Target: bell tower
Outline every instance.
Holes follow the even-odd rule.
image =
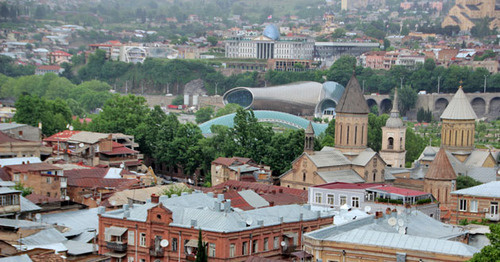
[[[405,167],[405,154],[406,156],[405,143],[406,129],[400,117],[398,106],[397,89],[396,87],[394,96],[393,105],[390,115],[384,127],[382,127],[382,148],[380,152],[380,156],[381,156],[388,166],[395,167]]]
[[[305,131],[305,135],[304,152],[305,152],[311,155],[314,154],[314,141],[315,135],[313,127],[311,122],[310,121]]]

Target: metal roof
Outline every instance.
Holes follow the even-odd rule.
[[[404,235],[397,233],[390,233],[359,229],[356,229],[337,235],[331,237],[325,240],[331,241],[349,243],[360,245],[368,245],[399,249],[413,250],[427,252],[449,254],[464,256],[473,256],[474,253],[479,252],[477,248],[455,241],[453,241],[423,237]]]
[[[252,190],[244,190],[237,193],[248,203],[248,204],[255,208],[257,208],[269,206],[269,202],[267,201]]]
[[[27,124],[11,123],[0,123],[0,131],[8,130],[11,129],[20,127],[27,126]]]
[[[359,176],[354,170],[350,169],[346,170],[341,170],[331,171],[317,172],[318,175],[321,176],[326,183],[338,182],[351,183],[363,183],[364,179]]]
[[[19,241],[23,244],[28,245],[42,245],[55,243],[59,243],[63,242],[67,240],[68,239],[61,234],[57,229],[53,228],[48,228],[40,231],[36,233],[26,237],[22,237]]]
[[[89,230],[94,229],[98,230],[98,208],[93,208],[89,209],[85,209],[58,213],[42,214],[42,222],[50,224],[55,224],[69,228],[71,230],[63,232],[63,235],[68,236],[74,236],[80,234]]]
[[[27,221],[29,220],[18,220],[12,219],[0,218],[0,226],[5,227],[17,229],[19,228],[28,229],[35,229],[44,228],[48,227],[48,225],[37,222]]]
[[[67,247],[69,256],[70,255],[76,256],[80,255],[89,254],[93,252],[94,250],[96,251],[98,250],[97,243],[96,245],[87,243],[84,243],[76,241],[69,240],[63,243],[66,247]]]
[[[173,219],[172,226],[185,227],[191,227],[192,221],[196,221],[197,227],[205,230],[219,232],[237,232],[245,230],[249,230],[260,227],[259,222],[260,220],[264,226],[273,225],[281,223],[280,216],[286,222],[296,222],[300,220],[301,215],[303,220],[310,220],[317,219],[319,215],[321,218],[333,217],[333,211],[313,211],[303,206],[295,205],[291,205],[267,207],[245,211],[230,210],[224,211],[220,210],[220,202],[216,199],[209,195],[201,193],[193,193],[176,197],[166,198],[160,196],[160,202],[173,213]],[[135,205],[127,211],[130,213],[126,220],[139,221],[146,221],[148,210],[159,204],[147,203],[143,205]],[[124,215],[124,209],[107,212],[101,216],[108,217],[122,219]]]
[[[13,158],[6,158],[0,159],[0,166],[15,165],[17,165],[25,163],[41,163],[42,161],[37,157],[17,157]]]
[[[0,194],[8,194],[19,193],[22,191],[13,189],[10,188],[0,187]]]
[[[480,185],[451,192],[451,194],[458,195],[466,195],[482,197],[488,197],[499,198],[500,196],[500,181],[494,181],[484,184]]]
[[[310,122],[306,119],[290,114],[281,112],[264,110],[254,110],[254,114],[258,121],[271,122],[277,122],[284,123],[291,126],[295,128],[299,127],[305,130]],[[223,125],[231,128],[234,127],[234,118],[236,114],[234,113],[219,117],[203,123],[199,125],[200,128],[203,134],[212,134],[210,129],[212,125]],[[317,136],[325,131],[329,124],[312,123],[314,130],[315,135]]]
[[[328,148],[323,148],[322,151],[315,151],[314,154],[306,154],[310,160],[314,163],[317,168],[335,166],[351,165],[351,161],[340,151],[336,149],[329,150]]]
[[[355,165],[362,166],[366,166],[368,163],[377,153],[372,150],[373,149],[368,148],[367,149],[359,153],[359,155],[352,160],[352,164]]]
[[[491,152],[482,150],[475,149],[477,150],[472,151],[468,158],[466,159],[465,164],[467,166],[482,167],[484,163],[491,154]]]
[[[12,256],[8,257],[0,258],[0,262],[33,262],[30,257],[26,254],[22,254],[24,255]]]
[[[354,74],[353,74],[347,85],[347,86],[340,100],[336,109],[336,113],[345,113],[364,114],[368,115],[370,110],[361,90],[359,83],[357,79]]]
[[[104,133],[100,133],[84,131],[77,132],[79,133],[74,134],[70,137],[68,141],[71,142],[75,142],[80,143],[78,142],[89,144],[94,144],[98,142],[102,139],[108,138],[109,134]]]
[[[490,182],[495,181],[497,180],[497,176],[498,168],[484,167],[472,167],[467,171],[466,176],[468,176],[482,183],[486,183]]]
[[[472,107],[461,87],[460,87],[442,114],[440,119],[463,120],[474,120],[478,118]]]
[[[432,218],[417,210],[413,210],[410,212],[407,210],[400,214],[392,213],[381,218],[375,219],[374,215],[358,219],[339,225],[334,225],[305,234],[305,237],[326,241],[332,241],[350,243],[355,243],[401,249],[417,250],[429,252],[434,252],[470,256],[479,250],[474,247],[450,240],[467,233],[468,232],[459,227],[442,223]],[[392,217],[396,218],[398,222],[395,226],[391,226],[387,221]],[[406,234],[400,234],[399,232],[399,223],[403,224]]]
[[[30,201],[26,198],[22,196],[20,198],[21,212],[29,212],[41,210],[41,208],[32,202]]]

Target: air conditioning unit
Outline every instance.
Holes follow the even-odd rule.
[[[483,208],[483,212],[486,213],[489,211],[489,208]]]

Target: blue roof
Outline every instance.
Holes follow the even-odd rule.
[[[285,124],[291,127],[296,129],[300,128],[302,129],[306,129],[309,123],[309,120],[290,114],[281,112],[273,111],[261,110],[257,110],[253,112],[259,122],[263,122],[280,123]],[[229,127],[234,127],[234,121],[235,113],[216,118],[201,124],[199,126],[203,134],[212,134],[210,129],[212,125],[223,125]],[[312,123],[314,131],[316,136],[324,132],[328,126],[327,124]]]
[[[280,34],[278,29],[275,24],[271,24],[267,26],[266,27],[263,32],[263,34],[264,36],[269,38],[273,40],[278,40],[280,36]]]

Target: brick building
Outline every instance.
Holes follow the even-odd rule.
[[[38,157],[42,159],[46,158],[50,155],[52,151],[50,147],[46,147],[39,141],[33,141],[23,140],[11,137],[4,133],[0,131],[0,158],[25,157]]]
[[[198,233],[201,228],[203,235],[203,239],[206,243],[209,261],[244,261],[252,255],[256,256],[277,258],[291,254],[296,248],[301,246],[302,234],[332,223],[333,219],[333,212],[314,211],[308,206],[291,205],[270,207],[244,211],[231,208],[231,201],[224,201],[223,194],[214,199],[213,194],[194,193],[190,194],[185,193],[181,196],[152,196],[151,202],[141,205],[124,205],[123,209],[106,212],[101,208],[99,218],[99,253],[111,257],[111,261],[194,261],[198,242]]]
[[[462,220],[473,221],[473,220],[480,221],[484,219],[497,222],[500,221],[499,209],[500,195],[500,180],[488,183],[451,192],[451,199],[452,205],[450,222],[457,224]]]
[[[211,169],[211,182],[213,186],[223,183],[229,180],[259,182],[268,183],[272,182],[272,173],[269,166],[259,165],[249,158],[237,157],[228,158],[220,157],[213,161],[212,160]]]
[[[64,175],[63,169],[54,165],[43,163],[24,163],[26,164],[14,165],[9,165],[4,167],[5,172],[10,176],[11,181],[18,183],[22,183],[25,187],[29,187],[33,188],[33,193],[63,199],[67,196],[67,179]]]

